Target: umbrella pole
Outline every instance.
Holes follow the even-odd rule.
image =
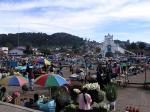
[[[51,99],[51,88],[49,86],[49,96]]]

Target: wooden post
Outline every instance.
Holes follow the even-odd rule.
[[[48,87],[49,91],[49,97],[51,98],[52,97],[51,94],[51,87]]]
[[[145,67],[145,83],[147,81],[147,77],[146,70],[146,65]]]
[[[146,69],[146,65],[145,67],[145,79],[144,84],[144,88],[147,88],[147,78]]]

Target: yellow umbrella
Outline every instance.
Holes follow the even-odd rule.
[[[9,79],[8,77],[12,77],[13,76],[9,76],[0,80],[0,85],[5,85],[6,86]]]
[[[22,76],[22,74],[18,72],[14,72],[14,75],[18,76]]]
[[[46,59],[44,59],[45,66],[46,65],[51,65],[51,62]]]

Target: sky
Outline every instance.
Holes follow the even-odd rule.
[[[68,33],[85,38],[90,38],[90,40],[94,40],[100,42],[104,41],[104,36],[108,34],[108,33],[114,36],[114,39],[124,40],[137,41],[142,41],[150,43],[150,0],[0,0],[0,33],[6,33],[29,32],[41,32],[51,34],[58,32],[64,32]]]

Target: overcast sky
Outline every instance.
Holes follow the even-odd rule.
[[[58,32],[64,32],[69,33],[85,38],[89,38],[92,40],[103,41],[105,34],[109,33],[114,35],[114,39],[137,41],[141,41],[150,42],[150,0],[0,0],[0,33],[5,33],[28,32],[41,32],[50,34]]]

